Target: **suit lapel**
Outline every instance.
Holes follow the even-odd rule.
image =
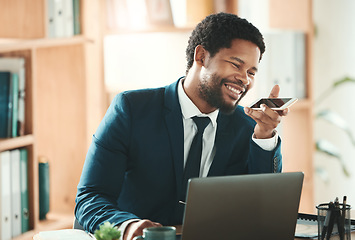
[[[165,119],[170,141],[171,150],[174,166],[176,179],[176,183],[177,193],[180,193],[182,188],[183,164],[184,142],[183,125],[181,109],[178,99],[177,92],[177,85],[178,81],[168,86],[165,91]]]

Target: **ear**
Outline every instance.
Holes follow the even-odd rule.
[[[207,51],[204,49],[202,45],[197,45],[195,49],[194,56],[194,62],[196,62],[196,64],[200,66],[204,66],[205,62],[206,54],[207,56]]]

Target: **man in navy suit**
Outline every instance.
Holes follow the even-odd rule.
[[[209,117],[209,122],[203,133],[203,145],[200,163],[199,177],[278,172],[281,171],[280,139],[275,129],[288,110],[277,112],[263,105],[262,110],[254,110],[247,107],[243,108],[237,104],[253,85],[258,66],[265,49],[262,35],[252,24],[232,14],[220,13],[207,16],[193,31],[186,50],[187,64],[186,76],[166,87],[123,92],[116,96],[96,132],[86,158],[77,193],[75,215],[79,222],[86,230],[93,232],[105,221],[117,224],[124,232],[124,240],[140,235],[145,227],[182,224],[183,206],[179,203],[183,198],[186,187],[183,182],[183,177],[191,143],[197,130],[192,116]],[[270,97],[277,97],[280,87],[276,86],[271,90]]]

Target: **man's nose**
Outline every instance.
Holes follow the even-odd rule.
[[[243,73],[238,76],[236,76],[236,79],[242,82],[243,85],[247,86],[249,85],[251,81],[248,75],[248,73]]]

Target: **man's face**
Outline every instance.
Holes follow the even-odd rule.
[[[200,98],[207,102],[212,108],[219,108],[221,112],[229,113],[233,112],[239,102],[253,85],[260,57],[260,50],[255,44],[245,40],[239,39],[233,40],[230,48],[222,48],[215,56],[211,58],[208,52],[205,58],[203,67],[202,67],[198,89]]]

